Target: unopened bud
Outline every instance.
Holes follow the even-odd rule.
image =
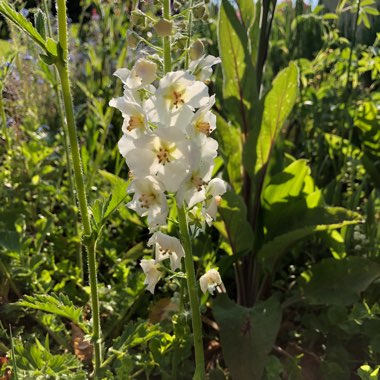
[[[200,19],[204,16],[206,12],[206,8],[204,4],[200,4],[193,8],[192,12],[195,19]]]
[[[131,23],[136,26],[145,26],[146,22],[146,18],[144,14],[139,10],[133,10],[131,14]]]
[[[179,34],[178,33],[175,37],[175,39],[174,43],[175,47],[179,49],[179,50],[183,50],[187,47],[187,43],[188,39],[186,36]]]
[[[190,47],[190,56],[191,60],[196,60],[200,58],[204,53],[204,46],[200,39],[194,41]]]
[[[159,37],[163,37],[170,36],[172,33],[173,27],[173,23],[174,22],[163,19],[161,19],[155,24],[154,28],[156,32]]]
[[[134,32],[130,30],[128,30],[127,33],[127,40],[128,46],[132,48],[136,48],[138,44],[139,40],[138,35]]]

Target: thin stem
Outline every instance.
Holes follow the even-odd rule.
[[[11,342],[11,360],[13,365],[13,369],[12,374],[14,375],[14,379],[17,380],[18,380],[18,371],[15,354],[13,339],[12,330],[11,325],[9,325],[10,336]]]
[[[164,69],[165,73],[167,73],[171,71],[171,65],[172,67],[171,58],[171,51],[170,36],[167,36],[163,37],[164,60]],[[163,15],[166,20],[170,21],[171,17],[170,6],[170,0],[164,0],[163,3]]]
[[[205,367],[202,334],[202,328],[201,317],[198,294],[198,286],[197,286],[192,252],[192,248],[186,217],[184,206],[177,205],[178,211],[178,216],[181,238],[185,253],[185,263],[187,284],[192,318],[192,324],[194,344],[196,368],[193,378],[195,380],[205,380]]]
[[[188,36],[186,48],[187,51],[185,57],[185,68],[188,69],[189,65],[190,57],[190,53],[189,51],[192,33],[192,10],[193,0],[190,0],[189,8],[188,23]]]
[[[2,123],[3,133],[5,139],[7,152],[10,153],[10,141],[8,131],[7,132],[6,117],[5,110],[3,100],[3,91],[1,87],[0,88],[0,111]]]
[[[91,293],[92,312],[93,326],[92,337],[94,348],[94,357],[95,361],[94,376],[96,380],[101,364],[101,347],[100,340],[101,336],[98,293],[97,289],[96,264],[96,239],[92,232],[86,197],[82,166],[78,143],[74,114],[72,98],[70,89],[68,65],[67,59],[68,55],[67,44],[66,0],[57,0],[57,6],[58,20],[59,42],[63,51],[62,52],[63,62],[58,60],[57,67],[60,78],[68,130],[75,181],[84,234],[84,243],[87,247],[89,271],[89,278]]]

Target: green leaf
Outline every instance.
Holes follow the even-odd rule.
[[[365,291],[370,284],[380,276],[380,265],[377,263],[362,257],[347,257],[341,260],[336,260],[331,258],[325,259],[316,264],[307,272],[303,273],[300,282],[300,287],[307,302],[311,304],[346,305],[352,304],[358,300],[361,292]]]
[[[294,202],[280,213],[277,212],[277,221],[276,226],[267,225],[268,233],[266,237],[266,241],[261,248],[258,253],[259,260],[261,260],[265,268],[270,271],[281,257],[282,255],[286,253],[295,242],[317,232],[340,228],[347,225],[356,224],[362,221],[361,214],[338,207],[318,207],[308,208],[305,200],[297,202]]]
[[[48,37],[46,41],[46,48],[48,52],[51,56],[56,57],[58,56],[58,46],[57,42],[52,39],[53,38]]]
[[[26,307],[50,313],[66,318],[70,320],[80,327],[84,332],[88,333],[88,327],[83,321],[82,314],[83,316],[83,309],[75,306],[72,302],[66,295],[62,294],[42,295],[43,294],[31,296],[25,295],[22,300],[21,300],[14,304],[19,306]]]
[[[115,175],[103,170],[99,170],[99,173],[112,184],[112,191],[109,203],[105,211],[104,215],[104,219],[108,218],[121,204],[125,200],[127,196],[127,190],[130,181],[125,181],[121,178]]]
[[[275,203],[286,202],[291,198],[297,198],[302,196],[305,185],[305,178],[310,175],[310,169],[307,164],[307,160],[301,159],[292,163],[281,172],[270,178],[270,180],[263,193],[263,205],[269,207]]]
[[[254,235],[251,227],[247,220],[246,209],[245,205],[241,197],[230,191],[229,191],[223,195],[222,200],[218,208],[219,213],[223,223],[221,226],[221,222],[215,222],[215,226],[228,242],[234,254],[240,254],[248,251],[252,249],[253,241],[252,236]]]
[[[20,252],[21,248],[21,241],[19,233],[15,231],[1,230],[0,233],[0,246],[2,246],[6,249],[13,252]]]
[[[45,13],[38,9],[36,13],[34,15],[35,25],[36,29],[41,36],[45,41],[46,37],[46,17]]]
[[[223,82],[223,99],[224,107],[230,118],[234,118],[238,125],[240,125],[243,131],[247,134],[249,127],[249,122],[248,113],[254,99],[256,92],[256,86],[252,79],[253,67],[247,50],[248,40],[246,31],[236,16],[236,11],[228,0],[222,0],[222,4],[220,8],[218,26],[218,39],[220,56],[222,60]]]
[[[279,303],[275,298],[271,298],[263,302],[258,303],[252,308],[246,308],[236,304],[227,297],[226,293],[218,296],[214,301],[213,313],[220,328],[220,335],[222,346],[223,355],[232,378],[242,380],[261,379],[268,359],[268,356],[275,342],[280,325],[282,316],[281,308]]]
[[[4,0],[0,0],[0,13],[2,14],[24,32],[36,43],[47,53],[46,47],[45,40],[29,21],[21,14],[17,12]]]
[[[298,69],[294,63],[290,63],[290,65],[279,73],[273,82],[272,88],[265,98],[263,115],[260,128],[252,130],[249,135],[243,150],[243,162],[246,169],[252,178],[261,172],[260,177],[264,177],[267,165],[279,132],[290,113],[296,100],[298,91]]]
[[[224,163],[228,176],[228,181],[234,189],[235,193],[239,194],[242,187],[242,165],[241,158],[242,146],[240,129],[228,123],[219,115],[217,115],[217,122],[216,137],[219,143],[219,152],[224,159]]]

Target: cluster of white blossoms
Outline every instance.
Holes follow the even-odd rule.
[[[209,135],[216,129],[216,116],[210,111],[215,102],[215,97],[208,94],[208,88],[204,82],[208,80],[212,73],[212,65],[220,62],[219,58],[203,56],[191,65],[189,71],[181,71],[169,72],[160,79],[157,87],[152,84],[156,83],[157,65],[146,59],[139,59],[131,70],[119,68],[114,75],[121,79],[124,85],[124,93],[122,97],[112,99],[109,104],[121,111],[124,119],[122,130],[124,134],[117,145],[129,168],[132,179],[127,192],[133,193],[133,199],[126,205],[142,216],[147,216],[148,226],[153,234],[147,245],[155,245],[155,259],[141,261],[141,266],[146,276],[147,289],[153,293],[155,286],[161,277],[160,262],[169,258],[172,271],[180,268],[184,250],[179,240],[159,231],[160,227],[167,225],[168,207],[167,197],[169,193],[174,194],[179,205],[191,209],[198,208],[205,221],[210,224],[216,215],[218,202],[221,196],[226,190],[226,183],[218,178],[211,178],[217,153],[218,143]]]

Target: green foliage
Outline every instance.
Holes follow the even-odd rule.
[[[260,178],[265,175],[267,165],[279,132],[290,113],[297,98],[298,84],[298,72],[295,64],[291,63],[289,67],[280,72],[273,82],[272,88],[265,97],[263,114],[260,128],[252,130],[244,147],[244,152],[243,159],[245,168],[252,177],[257,176],[260,172]]]
[[[23,299],[17,302],[16,305],[30,308],[54,314],[68,319],[80,327],[83,331],[88,331],[88,327],[83,321],[83,309],[75,306],[72,302],[67,296],[63,294],[44,295],[40,295],[30,296],[27,295],[23,297]]]
[[[227,192],[223,197],[219,210],[220,215],[222,222],[216,222],[215,225],[223,236],[228,242],[234,254],[239,255],[246,253],[252,248],[252,244],[253,242],[251,238],[252,234],[252,230],[250,225],[246,219],[247,216],[245,206],[241,198],[233,192]]]
[[[50,352],[49,340],[47,335],[43,345],[37,338],[35,342],[25,346],[21,342],[15,341],[15,356],[17,364],[17,379],[35,379],[56,378],[54,379],[65,378],[75,380],[83,380],[87,378],[86,373],[81,367],[82,366],[78,358],[69,353],[54,354]]]
[[[45,39],[22,14],[15,11],[6,1],[2,0],[0,3],[0,12],[8,19],[24,32],[39,46],[46,52],[46,43]]]
[[[343,305],[348,305],[352,304],[358,300],[360,293],[366,290],[370,284],[380,276],[380,265],[377,263],[362,257],[348,257],[341,260],[329,259],[325,259],[314,265],[307,271],[302,274],[303,280],[300,285],[302,289],[306,301],[312,304]]]
[[[223,100],[224,106],[234,111],[229,114],[233,116],[233,120],[239,124],[243,132],[247,133],[250,123],[248,119],[248,114],[256,89],[248,79],[248,75],[252,74],[253,67],[247,51],[248,41],[246,31],[237,18],[235,11],[233,7],[228,0],[223,0],[220,8],[218,25],[219,47],[220,56],[223,62],[222,68],[223,72]]]
[[[223,353],[232,377],[244,380],[247,379],[260,379],[263,374],[269,354],[275,341],[281,321],[282,311],[279,303],[275,298],[271,298],[263,302],[259,303],[252,308],[248,309],[238,305],[229,299],[227,295],[219,295],[214,302],[214,315],[220,327],[220,333]]]

